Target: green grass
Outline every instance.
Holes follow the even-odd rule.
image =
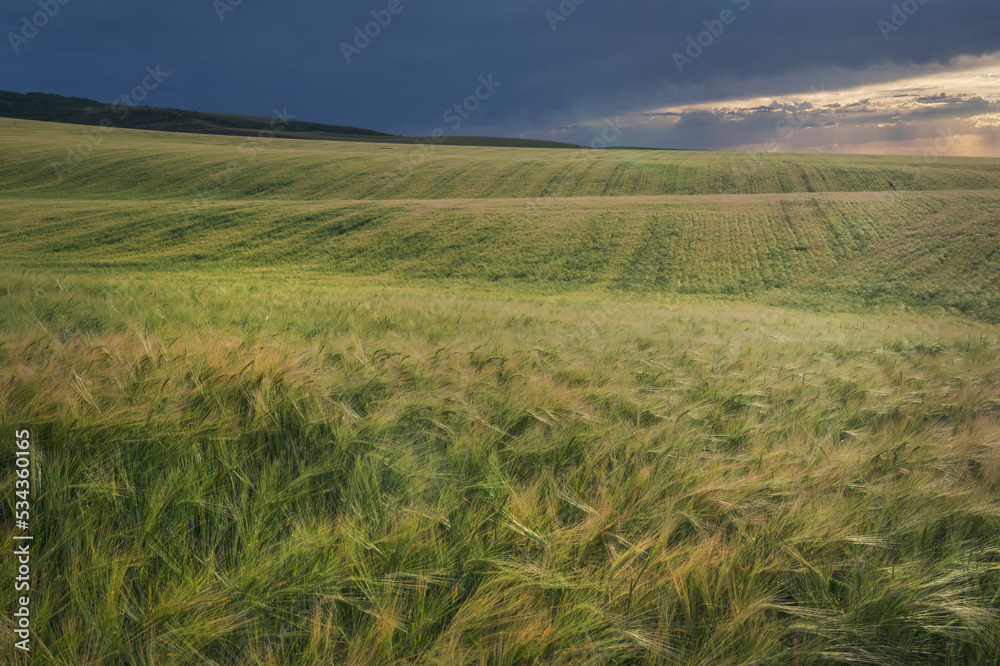
[[[694,182],[738,155],[604,152],[586,167],[592,178],[538,203],[524,191],[579,166],[528,151],[441,148],[410,177],[421,196],[378,198],[377,175],[386,146],[272,144],[216,196],[193,203],[186,197],[230,144],[227,139],[116,132],[63,183],[47,182],[43,165],[70,140],[60,127],[1,121],[0,216],[0,430],[32,427],[36,470],[32,606],[36,664],[914,664],[1000,664],[1000,337],[995,258],[999,196],[978,180],[998,171],[996,161],[951,159],[918,174],[936,185],[924,192],[787,192],[627,197],[645,181],[628,176],[656,165]],[[902,167],[896,158],[777,156],[760,165],[760,184],[775,163],[863,175]],[[4,552],[12,552],[13,449],[0,447]],[[524,179],[477,192],[486,167],[521,171]],[[27,663],[12,647],[10,613],[3,613],[2,662]],[[13,585],[0,586],[0,607],[14,605]],[[251,197],[238,190],[256,179],[268,185]],[[600,179],[618,164],[622,180]]]
[[[719,295],[761,298],[773,303],[811,302],[851,309],[908,307],[929,311],[950,310],[989,322],[1000,322],[1000,194],[993,191],[952,192],[743,195],[716,197],[554,198],[539,202],[519,200],[381,201],[377,202],[227,201],[221,202],[48,200],[0,199],[0,216],[19,222],[0,229],[0,241],[19,265],[50,272],[90,269],[137,270],[249,270],[319,275],[370,276],[400,284],[458,281],[488,289],[501,285],[524,290],[600,289],[611,295],[622,291]]]
[[[946,190],[995,190],[1000,188],[1000,163],[995,159],[883,157],[839,155],[795,155],[674,151],[609,151],[402,145],[284,140],[254,142],[244,138],[114,130],[93,146],[83,138],[94,129],[79,126],[0,119],[4,141],[0,148],[0,191],[23,198],[154,200],[279,200],[312,201],[374,199],[476,199],[637,195],[748,194],[811,192],[876,192]],[[67,165],[67,150],[86,153],[82,163],[63,170],[60,181],[52,165]]]

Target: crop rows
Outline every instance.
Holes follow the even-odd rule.
[[[1000,193],[1000,162],[945,158],[926,165],[896,157],[437,148],[405,172],[411,146],[287,141],[241,150],[243,139],[113,131],[58,181],[50,168],[80,143],[80,127],[0,120],[0,431],[31,426],[34,462],[32,627],[36,662],[50,664],[540,664],[1000,664]],[[13,510],[13,449],[1,447],[0,516]],[[11,641],[4,641],[0,663],[19,663]],[[0,587],[0,607],[15,603],[10,585]],[[5,520],[0,540],[12,552],[11,521]],[[14,629],[10,613],[0,616],[4,636]]]
[[[29,198],[172,200],[284,199],[288,200],[433,199],[781,193],[991,189],[1000,188],[1000,167],[994,159],[942,158],[930,162],[914,158],[835,155],[787,155],[662,151],[589,151],[438,146],[430,151],[418,146],[284,140],[254,142],[239,138],[118,130],[107,133],[96,146],[86,142],[81,127],[0,119],[0,129],[5,139],[0,148],[0,189]]]
[[[980,318],[996,319],[998,240],[994,222],[1000,207],[996,194],[972,192],[660,198],[548,198],[537,202],[525,200],[325,203],[291,202],[216,202],[190,206],[182,202],[0,201],[0,214],[20,224],[0,230],[0,240],[21,264],[49,271],[87,267],[121,270],[194,270],[201,266],[231,269],[293,270],[333,275],[377,276],[392,280],[456,280],[480,285],[499,282],[572,287],[609,287],[617,290],[715,294],[760,294],[774,289],[851,293],[865,302],[954,307]]]

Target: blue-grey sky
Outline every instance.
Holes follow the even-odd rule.
[[[6,0],[0,8],[0,89],[51,92],[111,101],[147,82],[147,105],[264,115],[283,107],[303,120],[360,126],[398,134],[427,135],[439,128],[447,133],[533,137],[588,143],[602,134],[621,144],[681,148],[919,153],[934,150],[950,154],[1000,155],[1000,4],[995,0],[715,0],[704,1],[590,0],[346,0],[323,2],[316,0]],[[147,66],[169,74],[158,81],[147,79]],[[620,130],[605,131],[615,117]]]

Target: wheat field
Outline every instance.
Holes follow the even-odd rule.
[[[240,139],[116,130],[69,171],[52,170],[80,140],[82,128],[0,119],[0,299],[0,416],[5,434],[28,424],[35,440],[32,606],[36,664],[1000,664],[1000,289],[997,266],[1000,164],[995,160],[782,155],[439,147],[414,164],[412,146],[264,141],[248,159]],[[2,448],[4,550],[13,551],[13,449]],[[5,663],[27,663],[6,639],[0,646]],[[3,585],[0,606],[14,607],[13,585]]]

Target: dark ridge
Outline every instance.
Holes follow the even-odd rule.
[[[275,138],[379,142],[384,143],[417,143],[434,141],[418,137],[404,137],[362,128],[237,114],[213,113],[154,107],[114,105],[84,98],[34,92],[25,94],[0,90],[0,117],[29,120],[96,126],[103,125],[129,129],[235,136],[255,136],[262,132],[271,132]],[[437,143],[460,146],[581,148],[577,145],[548,141],[486,137],[455,137],[438,138]]]

